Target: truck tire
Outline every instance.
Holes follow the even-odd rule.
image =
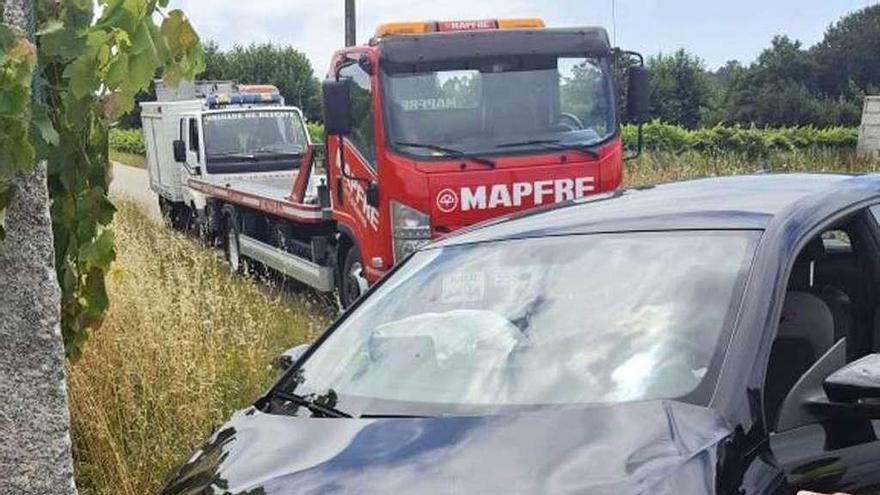
[[[226,258],[229,264],[230,270],[234,273],[238,273],[242,271],[242,260],[240,252],[238,223],[233,215],[226,215],[226,226],[225,230],[226,234],[225,245]]]
[[[191,228],[193,215],[191,210],[186,204],[172,202],[160,196],[159,201],[160,212],[165,223],[170,227],[176,230],[183,231],[187,231]]]
[[[359,249],[356,245],[350,248],[346,254],[340,279],[340,287],[339,291],[340,303],[343,309],[351,307],[354,303],[366,290],[367,286],[367,282],[363,275],[363,266]]]

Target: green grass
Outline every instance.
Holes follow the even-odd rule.
[[[313,295],[283,293],[231,273],[215,252],[202,247],[195,241],[152,222],[132,204],[122,202],[113,225],[119,254],[107,279],[111,306],[100,329],[94,332],[81,359],[69,366],[69,386],[76,479],[81,494],[154,494],[168,471],[194,451],[215,427],[225,421],[232,412],[253,402],[270,384],[276,375],[269,363],[288,347],[314,339],[336,310],[318,302]]]
[[[146,159],[143,155],[134,154],[118,151],[111,149],[109,153],[109,157],[111,161],[138,168],[145,169],[147,168]]]

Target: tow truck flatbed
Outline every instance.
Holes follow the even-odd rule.
[[[296,222],[308,224],[318,224],[331,220],[331,209],[320,206],[316,184],[326,177],[319,174],[311,177],[313,149],[311,146],[302,160],[301,170],[262,173],[197,176],[188,179],[188,186],[209,196],[220,198],[228,202],[274,215]]]

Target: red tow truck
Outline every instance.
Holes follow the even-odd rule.
[[[547,29],[540,19],[496,19],[472,21],[394,23],[381,25],[367,45],[347,47],[336,52],[322,87],[326,135],[323,147],[308,143],[290,157],[267,153],[227,154],[212,174],[210,149],[195,155],[208,163],[185,166],[184,182],[194,200],[190,207],[203,229],[221,240],[234,269],[243,257],[254,259],[322,291],[338,290],[343,307],[351,305],[366,289],[421,244],[465,226],[535,206],[556,203],[618,188],[622,181],[624,155],[615,93],[614,66],[617,57],[632,55],[612,48],[603,28]],[[627,111],[640,124],[647,113],[647,76],[641,64],[629,69]],[[261,167],[261,161],[274,162],[286,157],[290,167]],[[188,143],[175,143],[178,159],[187,160]],[[192,132],[210,145],[212,138],[200,128]],[[188,140],[183,123],[178,141]]]

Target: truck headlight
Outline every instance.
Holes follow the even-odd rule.
[[[402,260],[408,255],[430,240],[431,232],[429,216],[419,211],[391,200],[391,213],[392,233],[395,262]]]

